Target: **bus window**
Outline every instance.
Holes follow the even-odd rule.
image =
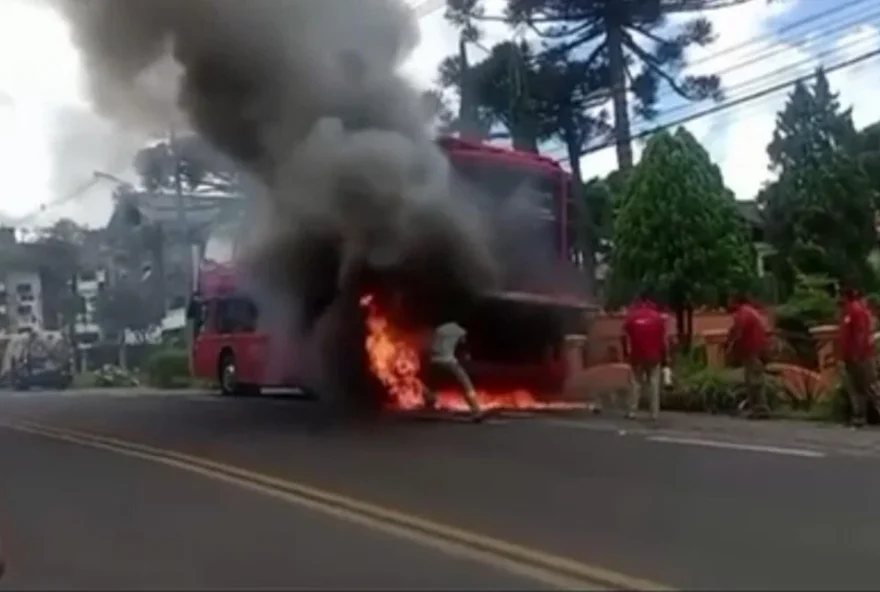
[[[215,306],[215,321],[216,331],[221,334],[238,333],[251,333],[257,330],[257,308],[254,302],[246,298],[236,297],[217,300]]]

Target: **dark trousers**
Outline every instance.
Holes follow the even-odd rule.
[[[765,384],[765,371],[764,364],[760,356],[748,356],[743,360],[744,378],[746,392],[750,409],[757,412],[766,412],[769,408]]]
[[[873,360],[863,360],[846,362],[845,367],[848,383],[848,392],[851,405],[852,419],[853,423],[865,423],[867,416],[867,407],[870,402],[880,414],[880,395],[878,391],[876,367]]]

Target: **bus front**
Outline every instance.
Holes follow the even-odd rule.
[[[439,140],[459,180],[483,203],[485,211],[494,225],[495,252],[503,273],[501,289],[484,295],[465,319],[471,370],[480,381],[499,389],[526,388],[544,393],[559,393],[568,375],[564,351],[565,335],[582,332],[587,313],[593,309],[586,297],[586,285],[570,260],[570,175],[551,159],[537,155],[454,139]]]

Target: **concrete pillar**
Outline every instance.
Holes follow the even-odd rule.
[[[816,344],[816,349],[819,366],[819,372],[825,384],[832,384],[837,372],[837,362],[839,359],[839,353],[837,350],[837,339],[838,329],[836,325],[822,325],[811,328],[810,332]]]
[[[727,336],[727,331],[723,329],[716,329],[714,330],[708,330],[703,333],[701,337],[706,347],[707,363],[708,367],[714,367],[718,368],[726,366],[726,357],[725,344]]]
[[[564,344],[564,356],[566,371],[566,380],[563,393],[564,398],[573,400],[584,399],[590,397],[589,385],[583,383],[586,367],[586,354],[587,336],[579,334],[565,335]],[[599,404],[593,401],[587,401],[588,407],[595,412],[599,412]]]

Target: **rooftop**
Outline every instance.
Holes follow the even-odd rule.
[[[739,200],[735,203],[740,214],[746,222],[754,226],[761,226],[763,223],[763,217],[756,201],[754,200]]]
[[[236,210],[240,209],[243,202],[242,197],[220,194],[185,194],[183,198],[187,225],[191,227],[199,227],[209,225],[219,216],[231,209]],[[157,223],[170,227],[176,226],[178,219],[178,198],[176,194],[160,192],[147,192],[142,191],[129,193],[125,197],[128,203],[136,208],[143,219],[148,222]],[[108,225],[112,225],[117,215],[115,210]]]

